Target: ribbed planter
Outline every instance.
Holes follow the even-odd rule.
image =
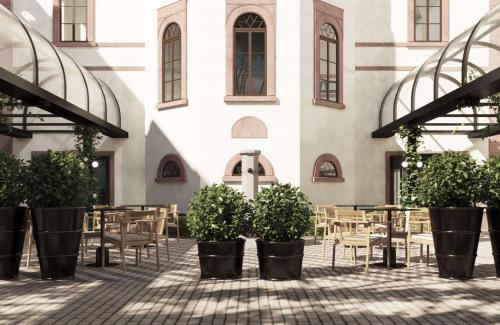
[[[201,278],[236,279],[242,277],[242,268],[245,244],[245,239],[236,239],[238,240],[226,241],[211,241],[207,242],[199,241],[198,244],[199,259],[201,271]]]
[[[488,223],[490,239],[492,248],[496,270],[496,276],[500,278],[500,209],[496,208],[488,208],[486,211]]]
[[[301,275],[302,264],[304,253],[304,240],[300,240],[285,242],[277,242],[267,241],[256,239],[259,264],[260,279],[274,279],[283,280],[300,279]]]
[[[435,208],[431,207],[429,210],[437,262],[439,271],[439,276],[445,278],[470,279],[473,277],[474,266],[477,253],[478,244],[480,235],[483,212],[483,208]]]
[[[19,272],[19,268],[22,256],[25,236],[27,226],[28,210],[25,208],[0,208],[0,279],[8,279],[17,277]]]
[[[36,208],[32,210],[33,230],[37,249],[41,272],[42,279],[57,279],[74,277],[79,253],[79,247],[81,238],[85,208]]]

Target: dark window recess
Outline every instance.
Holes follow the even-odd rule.
[[[320,99],[334,102],[338,102],[338,93],[337,80],[338,72],[337,59],[338,55],[337,38],[337,34],[334,28],[329,24],[324,24],[321,29],[320,36]]]
[[[176,162],[172,161],[168,161],[165,165],[162,172],[162,177],[181,177],[181,171],[179,166]]]
[[[324,162],[320,167],[319,174],[320,177],[337,177],[337,171],[334,164],[332,162],[326,161],[328,162]]]
[[[166,29],[163,40],[163,98],[164,102],[167,102],[181,99],[181,33],[179,25],[175,23],[171,23]]]
[[[61,3],[61,41],[87,41],[87,0],[62,0]]]
[[[104,156],[99,156],[95,158],[98,163],[98,168],[92,168],[92,175],[97,181],[97,193],[96,191],[97,196],[95,204],[102,205],[108,205],[111,203],[110,200],[110,157]]]
[[[262,96],[266,95],[266,26],[264,20],[259,16],[252,13],[241,15],[236,21],[234,27],[234,95]]]
[[[442,14],[442,7],[441,0],[415,0],[414,19],[415,41],[441,41],[442,29],[442,24],[441,20]]]
[[[241,176],[242,174],[242,163],[240,160],[235,166],[232,173],[232,176]],[[265,176],[266,174],[264,167],[260,164],[262,163],[258,163],[258,167],[259,171],[258,175],[261,176]]]

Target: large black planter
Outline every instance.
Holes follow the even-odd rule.
[[[472,279],[480,234],[483,212],[483,208],[429,208],[434,244],[439,272],[439,276],[445,278]]]
[[[20,263],[21,261],[23,251],[23,247],[27,225],[27,208],[0,208],[0,279],[6,279],[18,277]]]
[[[198,248],[201,273],[201,278],[236,279],[241,277],[245,243],[245,239],[236,239],[238,240],[226,241],[214,241],[206,242],[198,241]]]
[[[260,278],[269,280],[272,279],[285,280],[296,279],[300,279],[301,275],[301,271],[304,252],[304,247],[305,241],[301,240],[286,242],[278,242],[264,241],[259,239],[256,241],[259,266]]]
[[[496,208],[488,208],[486,211],[488,223],[490,239],[491,242],[494,259],[496,270],[496,276],[500,278],[500,209]]]
[[[41,272],[42,279],[57,279],[74,277],[78,258],[85,208],[36,208],[32,210],[33,230],[37,249]]]

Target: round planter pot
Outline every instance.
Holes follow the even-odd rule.
[[[79,253],[79,247],[81,238],[85,208],[35,208],[32,213],[33,229],[41,272],[42,279],[57,279],[74,277]]]
[[[483,212],[483,208],[435,208],[431,207],[429,210],[437,262],[439,271],[439,276],[445,278],[472,279],[480,234]]]
[[[236,239],[238,240],[226,241],[215,241],[205,242],[199,241],[198,244],[199,259],[201,271],[201,278],[234,279],[241,278],[245,243],[245,239]]]
[[[496,276],[500,278],[500,209],[496,208],[487,208],[486,212],[487,216],[489,231],[490,238],[494,259],[496,270]]]
[[[258,239],[256,240],[257,246],[257,252],[259,263],[260,278],[269,280],[274,279],[283,280],[300,279],[302,264],[304,253],[304,247],[305,241],[301,239],[301,240],[285,242],[276,242],[266,241]]]
[[[0,279],[8,279],[17,277],[19,272],[19,268],[22,256],[25,236],[27,225],[27,208],[0,208]]]

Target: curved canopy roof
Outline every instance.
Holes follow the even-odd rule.
[[[0,5],[0,63],[0,91],[23,101],[30,108],[25,108],[22,114],[10,114],[11,124],[14,128],[18,127],[27,132],[64,132],[71,131],[71,122],[93,124],[100,127],[103,133],[112,137],[127,137],[127,133],[121,129],[121,116],[119,103],[110,88],[73,60],[69,55],[57,48],[41,34],[28,25],[24,23],[12,12]]]
[[[467,133],[495,125],[495,117],[488,104],[483,101],[473,107],[465,107],[460,110],[453,109],[458,103],[471,99],[479,100],[500,91],[497,84],[498,78],[492,75],[497,75],[500,64],[500,4],[491,10],[474,25],[456,37],[401,80],[397,82],[388,90],[381,104],[379,116],[379,130],[374,132],[373,137],[383,137],[392,135],[398,127],[403,124],[413,123],[423,125],[427,132],[452,132]],[[415,113],[423,108],[431,108],[434,114],[423,117],[423,111]],[[466,89],[481,88],[471,92]],[[382,128],[387,132],[379,132]],[[464,88],[467,84],[472,87]],[[440,114],[435,114],[439,109]]]

